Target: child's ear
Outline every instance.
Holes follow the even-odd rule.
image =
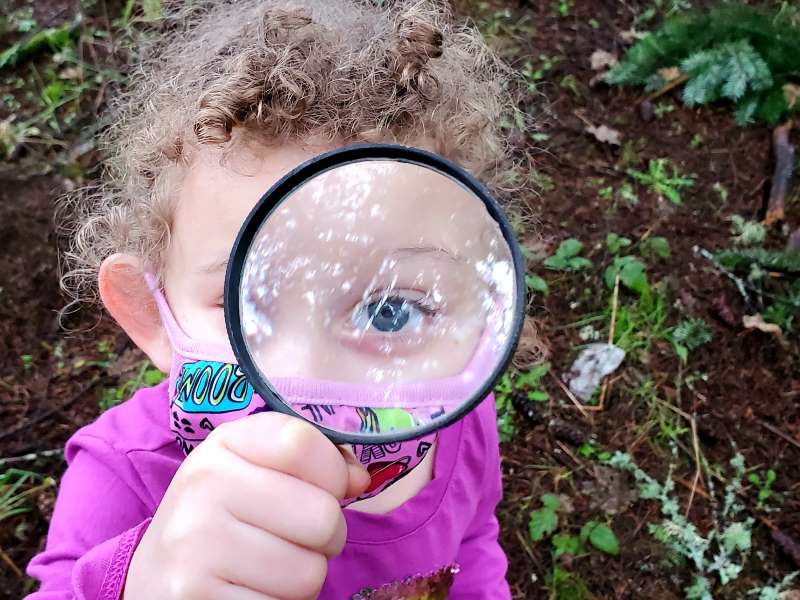
[[[101,265],[98,275],[98,285],[101,298],[106,309],[132,340],[150,359],[155,366],[162,371],[168,373],[171,365],[172,348],[161,320],[157,306],[144,278],[141,261],[137,257],[127,254],[115,254],[106,258]]]

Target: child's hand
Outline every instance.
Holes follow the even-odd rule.
[[[232,600],[305,599],[316,598],[326,576],[327,560],[342,551],[346,537],[346,524],[337,499],[359,495],[369,483],[369,476],[361,466],[349,460],[320,432],[303,420],[268,411],[231,422],[216,429],[181,465],[133,556],[125,583],[124,600]]]

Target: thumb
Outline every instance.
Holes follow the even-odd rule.
[[[344,458],[348,469],[348,482],[345,497],[350,498],[357,497],[365,491],[371,482],[371,477],[367,471],[356,458],[351,449],[346,446],[340,446],[338,447]]]

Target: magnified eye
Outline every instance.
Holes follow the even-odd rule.
[[[413,329],[418,328],[425,316],[433,316],[437,312],[432,308],[424,304],[424,296],[420,293],[416,294],[422,297],[415,299],[398,295],[374,297],[363,302],[354,311],[352,317],[353,324],[358,330],[365,331],[372,328],[382,333],[397,333],[409,328]]]
[[[401,330],[409,321],[413,307],[408,304],[405,300],[398,298],[389,298],[385,301],[372,302],[366,307],[368,315],[373,327],[382,332],[393,332]]]

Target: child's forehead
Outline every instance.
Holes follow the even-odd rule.
[[[353,234],[370,233],[364,228],[376,228],[373,234],[391,244],[395,241],[405,246],[414,246],[417,238],[435,241],[442,246],[461,246],[464,238],[476,239],[487,225],[483,203],[448,178],[426,168],[404,163],[393,164],[380,161],[380,168],[374,163],[349,164],[317,177],[285,201],[286,219],[317,220],[325,223],[310,223],[303,231],[309,235],[319,227],[354,227]],[[167,267],[216,264],[226,259],[242,223],[261,196],[285,173],[328,148],[284,144],[264,148],[261,152],[236,155],[205,151],[198,154],[188,169],[178,194]],[[384,216],[382,223],[366,217],[376,214]],[[459,227],[453,228],[449,221],[458,217]],[[315,210],[313,197],[323,199]],[[280,210],[276,215],[276,223],[282,220]],[[351,208],[360,214],[345,214]],[[410,239],[395,239],[402,234]],[[460,233],[452,241],[453,232]],[[345,193],[349,198],[338,198]]]
[[[266,190],[288,171],[321,152],[321,148],[285,144],[239,153],[218,151],[204,148],[197,151],[186,171],[177,193],[171,229],[171,242],[167,257],[168,265],[177,261],[201,262],[208,257],[227,255],[238,231],[250,211]]]

